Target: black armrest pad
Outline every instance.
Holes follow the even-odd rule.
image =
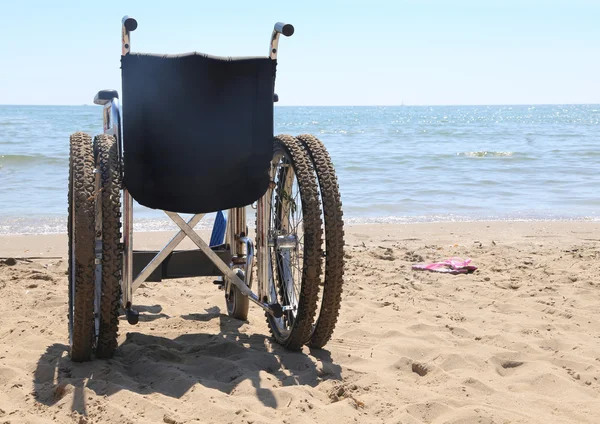
[[[118,92],[115,90],[110,89],[106,89],[98,92],[94,98],[94,103],[99,105],[103,105],[109,102],[114,98],[119,98]]]

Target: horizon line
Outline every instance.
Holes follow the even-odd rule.
[[[460,106],[468,107],[477,106],[564,106],[582,105],[591,106],[600,105],[600,102],[597,103],[592,103],[508,103],[454,104],[371,104],[342,104],[320,105],[292,105],[280,105],[274,104],[275,107],[416,107],[437,107]],[[82,107],[95,106],[103,107],[102,105],[90,104],[14,104],[4,104],[0,103],[0,106],[11,106],[20,107],[24,106],[29,107]]]

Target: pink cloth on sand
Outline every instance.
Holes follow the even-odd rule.
[[[460,258],[450,258],[436,263],[426,264],[416,264],[412,265],[412,270],[423,270],[435,272],[440,272],[454,274],[459,274],[470,273],[476,270],[477,266],[469,265],[471,263],[471,259],[464,260]]]

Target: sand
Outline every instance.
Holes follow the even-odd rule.
[[[0,257],[37,256],[45,259],[0,261],[0,423],[511,423],[600,423],[600,222],[470,223],[347,226],[346,283],[340,320],[332,339],[325,349],[290,353],[272,342],[262,313],[252,306],[248,323],[227,318],[222,293],[206,279],[187,279],[147,284],[133,296],[142,317],[138,326],[121,323],[120,345],[114,358],[76,365],[67,358],[67,286],[64,235],[0,237]],[[411,271],[410,264],[453,256],[470,257],[479,270],[468,276]],[[162,233],[139,234],[136,247],[158,247]]]

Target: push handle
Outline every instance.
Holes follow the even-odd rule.
[[[277,58],[278,44],[280,35],[285,35],[283,36],[289,37],[294,34],[294,27],[290,24],[286,24],[282,22],[277,22],[274,27],[271,37],[271,42],[269,56],[271,59],[276,60]]]
[[[279,38],[281,34],[282,35],[289,37],[294,34],[294,27],[290,24],[286,24],[282,22],[277,22],[274,27],[271,37],[271,41],[269,55],[270,59],[276,61],[277,59]],[[278,102],[279,98],[277,94],[274,93],[273,101]],[[273,83],[275,86],[275,75],[273,78]]]
[[[126,15],[122,19],[122,56],[129,54],[131,49],[130,40],[130,33],[137,29],[138,24],[135,18]]]
[[[135,18],[128,16],[124,16],[122,19],[122,24],[125,28],[127,31],[132,32],[136,30],[138,25],[137,21]]]
[[[294,29],[293,25],[289,24],[286,24],[282,22],[277,22],[274,27],[274,29],[277,33],[282,34],[287,37],[291,37],[294,33]]]

